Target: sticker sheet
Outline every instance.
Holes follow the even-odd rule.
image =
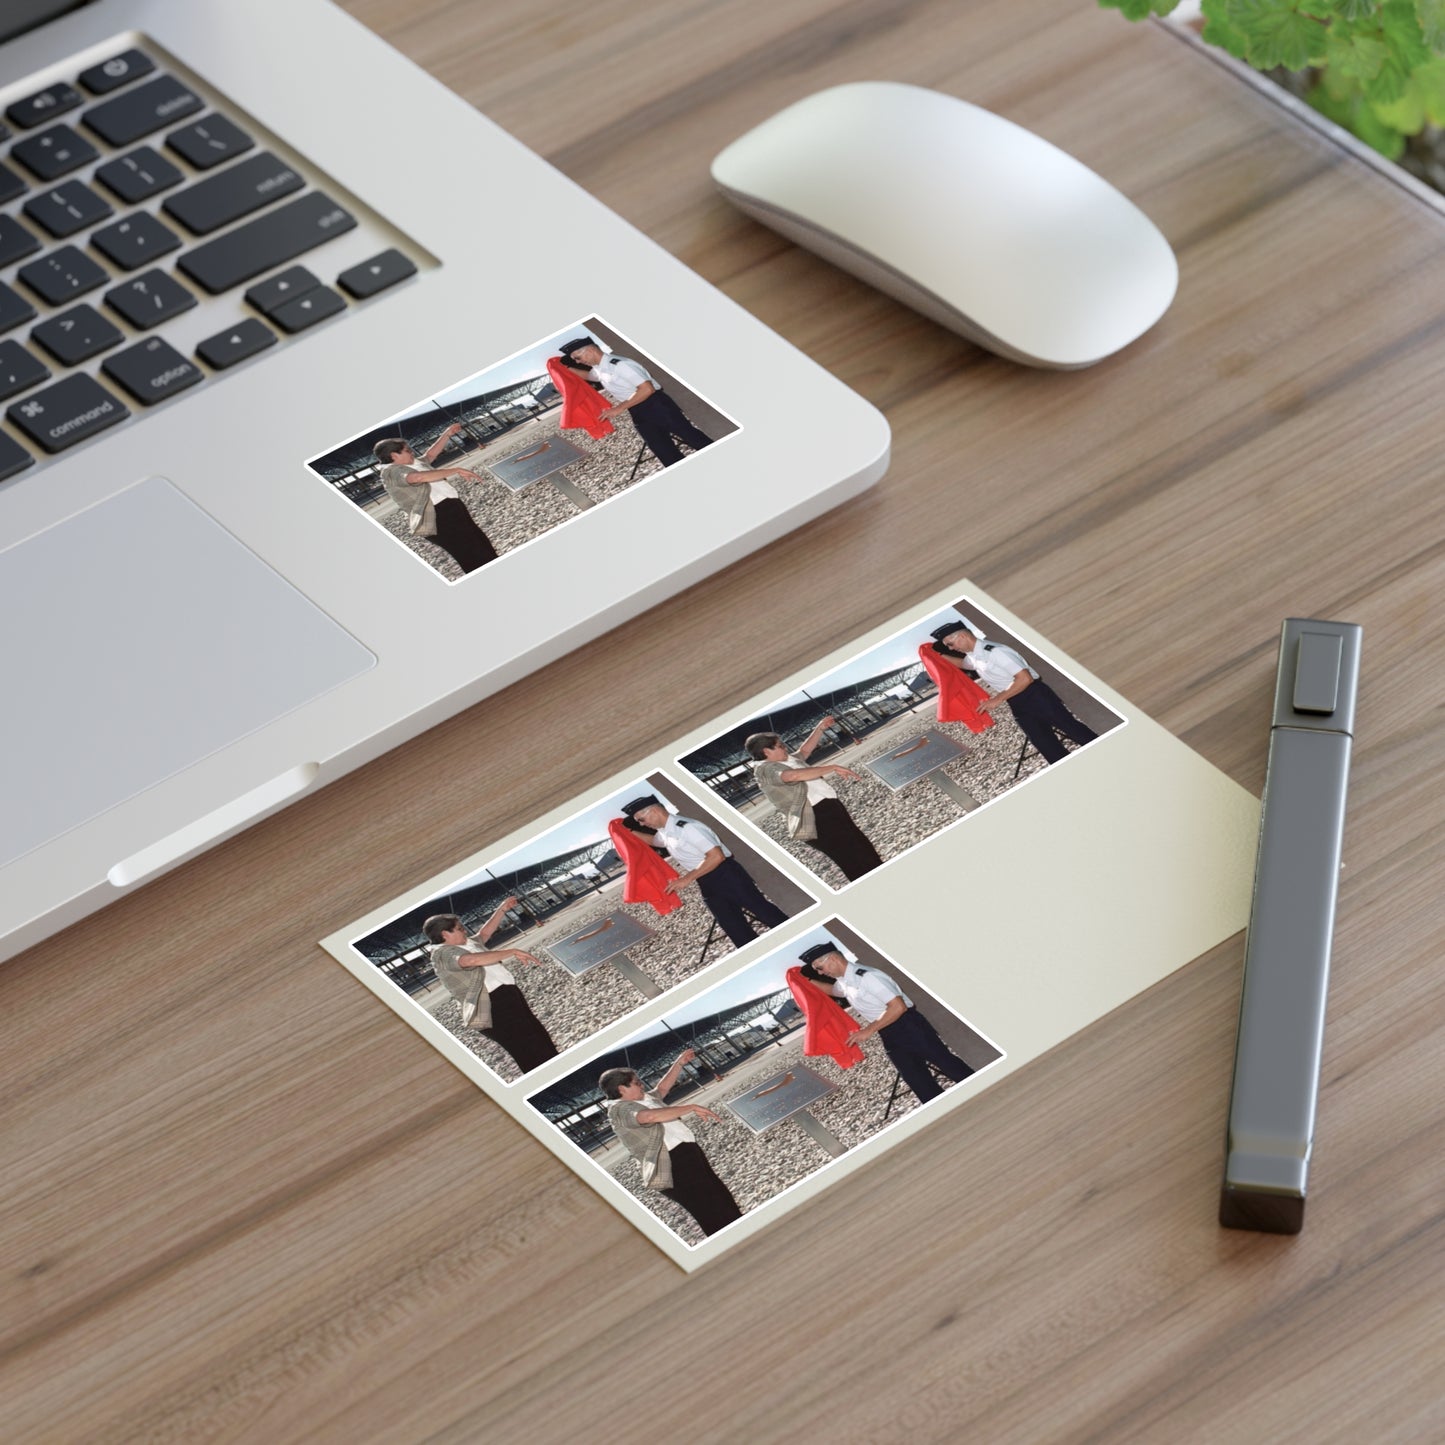
[[[966,1106],[980,1091],[1245,926],[1251,882],[1258,802],[966,580],[811,664],[687,736],[323,941],[337,959],[685,1269],[697,1267],[915,1132]]]

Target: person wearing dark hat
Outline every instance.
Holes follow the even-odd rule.
[[[802,976],[827,995],[840,1000],[865,1023],[849,1035],[847,1042],[860,1045],[876,1034],[903,1081],[922,1104],[940,1095],[942,1090],[928,1065],[956,1083],[969,1077],[975,1070],[954,1054],[894,980],[880,970],[850,963],[834,942],[812,946],[799,955]]]
[[[977,625],[963,618],[932,630],[933,651],[995,693],[980,706],[991,713],[1006,703],[1023,733],[1049,765],[1068,755],[1059,734],[1080,745],[1093,741],[1099,734],[1072,714],[1054,691],[1014,648],[985,640]]]
[[[507,948],[487,949],[486,944],[501,925],[506,912],[519,901],[514,896],[505,900],[474,935],[469,935],[457,914],[437,914],[424,920],[422,932],[431,944],[430,957],[437,978],[461,1007],[461,1027],[479,1030],[505,1050],[525,1073],[557,1055],[557,1049],[548,1031],[534,1013],[506,964],[510,961],[538,966],[540,960],[525,951]]]
[[[483,481],[477,473],[463,467],[431,468],[452,437],[464,429],[455,423],[443,432],[438,441],[418,458],[404,438],[387,438],[376,443],[372,452],[382,467],[381,480],[388,494],[405,515],[409,535],[427,540],[450,554],[464,573],[472,572],[498,557],[497,551],[451,483],[458,479]]]
[[[725,1182],[716,1174],[690,1128],[680,1121],[690,1116],[713,1122],[722,1122],[714,1111],[697,1104],[665,1105],[665,1100],[686,1064],[695,1056],[692,1050],[684,1050],[652,1091],[647,1089],[636,1072],[628,1067],[605,1070],[597,1084],[608,1101],[608,1119],[618,1140],[638,1162],[644,1186],[661,1191],[693,1216],[705,1234],[712,1234],[741,1217],[741,1211]]]
[[[695,453],[713,441],[688,419],[679,406],[639,362],[602,349],[591,336],[581,336],[564,343],[559,351],[569,364],[599,384],[610,405],[601,415],[609,421],[627,413],[643,442],[665,468],[683,459],[679,441]]]
[[[854,821],[827,780],[831,776],[858,782],[860,774],[838,764],[809,765],[807,760],[834,719],[826,716],[793,754],[777,733],[754,733],[745,740],[744,748],[754,760],[754,774],[766,798],[783,818],[790,839],[808,844],[832,860],[850,882],[879,866],[883,861],[872,843]]]
[[[624,820],[633,830],[652,829],[651,846],[664,853],[680,875],[666,885],[667,891],[681,896],[686,888],[696,884],[706,907],[735,947],[742,948],[756,937],[748,915],[768,929],[786,922],[787,915],[762,894],[757,885],[721,841],[716,833],[704,824],[669,811],[653,794],[632,799],[623,808]]]

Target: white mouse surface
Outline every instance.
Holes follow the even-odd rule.
[[[728,197],[757,219],[982,346],[1027,365],[1072,369],[1093,364],[1135,340],[1162,316],[1176,292],[1178,273],[1174,252],[1158,229],[1127,197],[1064,151],[1008,120],[941,92],[894,82],[858,82],[821,91],[785,109],[741,137],[715,158],[711,174]]]

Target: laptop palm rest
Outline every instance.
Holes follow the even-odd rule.
[[[0,755],[8,759],[0,807],[0,867],[375,666],[373,655],[169,482],[152,477],[0,553],[0,616],[7,619],[0,648],[7,705],[0,709]],[[238,780],[238,793],[258,780]]]

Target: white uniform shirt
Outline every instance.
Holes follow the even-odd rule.
[[[825,800],[837,798],[837,793],[827,782],[820,778],[805,781],[807,801],[812,804]],[[812,765],[797,755],[789,753],[787,763],[789,768],[805,769]]]
[[[664,826],[655,833],[652,846],[662,846],[666,851],[670,861],[682,871],[688,872],[699,866],[712,848],[721,848],[725,858],[732,855],[711,829],[697,821],[670,814]]]
[[[1003,691],[1010,687],[1019,671],[1028,671],[1031,677],[1037,678],[1038,674],[1017,651],[1002,644],[990,643],[980,638],[971,652],[965,655],[966,664],[977,674],[978,680],[995,691]]]
[[[696,1137],[692,1130],[678,1119],[662,1123],[664,1147],[669,1149],[681,1143],[694,1143]],[[651,1092],[646,1092],[642,1101],[645,1107],[651,1109],[662,1109],[668,1107],[663,1099]]]
[[[912,1007],[912,1001],[889,976],[876,969],[865,969],[851,962],[842,977],[833,981],[832,992],[863,1018],[866,1023],[871,1023],[881,1017],[893,997],[901,997],[906,1007]]]
[[[605,396],[614,403],[628,401],[644,382],[651,382],[657,390],[661,389],[645,368],[635,361],[610,352],[605,354],[599,363],[589,373],[590,377],[601,385]]]
[[[504,985],[512,985],[516,982],[515,977],[508,968],[501,964],[492,964],[484,967],[483,972],[484,982],[488,993]],[[490,951],[488,945],[472,940],[465,946],[468,952],[477,953]]]

